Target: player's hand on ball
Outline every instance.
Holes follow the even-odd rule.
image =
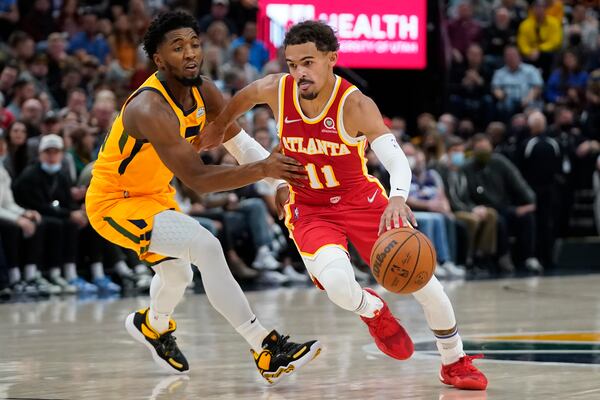
[[[281,145],[278,145],[271,153],[269,157],[262,161],[265,176],[277,179],[281,179],[298,186],[305,187],[305,183],[308,178],[306,170],[304,166],[293,158],[286,156],[281,153]]]
[[[225,129],[217,125],[213,122],[211,122],[203,129],[199,135],[197,140],[192,143],[197,151],[206,150],[214,148],[220,145],[224,138]]]
[[[378,235],[393,228],[400,228],[401,226],[408,227],[411,225],[414,227],[418,226],[416,220],[412,211],[403,198],[398,196],[394,196],[389,199],[389,203],[381,217]]]
[[[281,184],[277,189],[275,197],[275,201],[277,210],[278,217],[280,220],[284,218],[285,214],[284,206],[288,203],[289,199],[289,186],[286,184]]]

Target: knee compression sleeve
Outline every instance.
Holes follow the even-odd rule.
[[[305,265],[310,273],[318,280],[325,290],[329,298],[337,305],[346,310],[354,311],[360,306],[363,295],[362,289],[355,279],[354,273],[348,255],[342,249],[334,247],[328,247],[320,250],[313,259],[304,258]]]

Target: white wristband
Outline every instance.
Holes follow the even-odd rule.
[[[412,173],[407,159],[399,144],[397,142],[395,136],[391,133],[387,133],[376,138],[371,144],[372,150],[390,175],[390,197],[399,196],[406,200],[409,194],[412,176]]]
[[[241,129],[239,133],[223,144],[226,150],[237,160],[240,165],[246,164],[263,160],[269,157],[270,153],[253,138],[246,133],[244,129]],[[264,179],[275,191],[279,185],[286,182],[283,180],[271,178],[266,178]]]

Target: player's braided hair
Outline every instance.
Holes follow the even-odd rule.
[[[182,28],[192,28],[197,34],[201,33],[195,18],[191,15],[185,12],[179,11],[170,11],[159,14],[151,23],[143,39],[144,49],[148,57],[151,59],[156,52],[158,47],[164,39],[166,34],[171,31]]]
[[[333,29],[325,23],[320,21],[307,21],[294,25],[287,33],[284,40],[284,48],[290,45],[296,45],[313,42],[317,48],[320,52],[337,51],[339,48],[339,43]]]

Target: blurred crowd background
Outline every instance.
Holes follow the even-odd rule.
[[[408,203],[416,213],[420,228],[434,241],[438,254],[437,276],[444,279],[551,271],[556,263],[555,242],[561,237],[596,236],[600,221],[600,67],[599,4],[592,1],[453,0],[434,2],[444,10],[439,30],[447,49],[443,112],[408,115],[400,109],[383,117],[402,144],[414,175]],[[170,1],[166,0],[0,0],[0,251],[0,293],[1,297],[86,293],[145,292],[149,287],[151,272],[135,255],[102,239],[89,227],[83,204],[93,162],[125,98],[156,70],[141,48],[141,39],[153,16],[166,9],[184,9],[196,16],[201,30],[204,55],[203,74],[216,82],[226,99],[247,84],[267,74],[287,71],[282,49],[272,56],[257,38],[257,0]],[[221,240],[231,271],[241,281],[272,286],[309,281],[295,248],[276,213],[273,191],[261,182],[230,192],[199,196],[176,181],[181,209],[194,217]],[[277,145],[276,123],[269,109],[257,108],[238,120],[267,150]],[[234,165],[236,161],[221,148],[201,154],[205,163]],[[372,152],[367,153],[369,171],[387,185],[389,177]],[[358,279],[369,280],[368,267],[353,254]]]

